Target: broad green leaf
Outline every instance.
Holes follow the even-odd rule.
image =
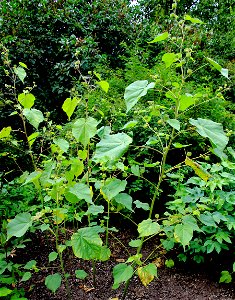
[[[73,125],[72,129],[72,133],[75,138],[77,141],[82,143],[84,147],[86,147],[90,140],[95,135],[97,131],[97,127],[98,123],[94,118],[90,117],[86,118],[81,118],[76,121]]]
[[[161,41],[162,41],[168,38],[169,35],[168,32],[163,32],[165,33],[160,34],[151,41],[147,43],[151,44],[149,43],[155,43]]]
[[[121,193],[114,197],[114,199],[115,201],[120,204],[127,208],[128,210],[133,211],[132,208],[132,197],[129,195],[125,193]]]
[[[27,262],[23,268],[27,270],[30,270],[36,267],[37,262],[35,260],[31,260]]]
[[[180,130],[180,122],[176,119],[168,119],[166,122],[172,127],[178,131]]]
[[[127,109],[127,112],[137,103],[140,98],[146,95],[148,90],[154,88],[155,84],[154,82],[148,83],[148,81],[146,80],[138,80],[140,81],[136,81],[128,86],[125,90],[124,97]]]
[[[22,282],[26,281],[30,279],[32,275],[31,272],[25,272],[21,280],[21,282]]]
[[[93,215],[97,215],[101,213],[101,214],[104,213],[104,206],[100,205],[90,205],[86,213],[86,215],[92,214]]]
[[[45,283],[46,287],[54,293],[56,292],[56,291],[61,285],[62,278],[60,274],[58,273],[56,273],[52,275],[48,275],[45,280]]]
[[[136,239],[138,240],[132,240],[129,242],[129,246],[136,248],[139,248],[137,247],[141,246],[142,242],[141,239]]]
[[[35,171],[31,173],[27,176],[27,177],[23,185],[25,185],[32,182],[35,183],[33,182],[39,181],[37,180],[41,177],[42,173],[41,171]]]
[[[223,67],[221,66],[216,62],[215,61],[208,57],[206,57],[207,61],[217,70],[222,74],[220,75],[222,75],[227,78],[228,78],[228,69],[221,68]]]
[[[20,67],[15,67],[14,70],[15,73],[22,82],[24,83],[24,80],[26,76],[26,72],[25,72],[24,68],[23,68],[19,66]]]
[[[123,126],[122,130],[123,129],[127,129],[128,130],[134,128],[138,123],[138,121],[133,120],[128,122]]]
[[[134,203],[135,204],[137,208],[142,208],[144,210],[148,211],[150,208],[148,203],[144,203],[138,200],[135,200]]]
[[[139,177],[140,175],[140,169],[138,165],[131,165],[131,171],[135,176]]]
[[[48,257],[49,258],[49,262],[51,262],[57,259],[58,255],[58,253],[53,251],[53,252],[50,253]]]
[[[88,275],[84,270],[75,270],[75,272],[76,278],[81,279],[85,279]]]
[[[30,109],[34,104],[35,98],[33,94],[29,93],[22,93],[18,95],[18,100],[21,105],[25,108],[26,108]]]
[[[152,235],[159,233],[160,229],[160,225],[156,222],[150,219],[147,219],[138,224],[138,229],[139,235],[140,237],[144,237]]]
[[[190,106],[195,104],[195,100],[193,96],[193,95],[186,93],[185,95],[181,95],[180,99],[180,103],[179,110],[183,111],[187,109]]]
[[[201,231],[202,230],[198,227],[196,218],[194,216],[190,215],[186,215],[182,217],[182,220],[183,224],[188,224],[193,230],[197,231]]]
[[[105,246],[101,246],[99,252],[100,250],[99,256],[97,256],[97,260],[101,261],[105,261],[109,260],[110,256],[111,256],[111,252],[110,249]]]
[[[137,272],[139,277],[144,286],[147,286],[157,275],[157,268],[155,264],[151,263],[146,266],[137,268]]]
[[[22,67],[27,69],[27,65],[25,63],[19,62],[19,65]]]
[[[7,226],[7,233],[8,239],[12,237],[12,236],[19,237],[23,236],[26,232],[32,225],[31,215],[28,213],[21,213],[17,215],[16,214],[15,218],[10,221]]]
[[[32,146],[36,139],[39,135],[39,132],[35,132],[31,134],[28,138],[28,142],[30,146]]]
[[[177,242],[181,243],[185,249],[186,244],[187,245],[189,245],[189,242],[192,240],[193,236],[193,228],[188,224],[177,224],[174,229],[174,236]]]
[[[7,138],[10,136],[12,129],[9,125],[8,127],[4,127],[0,132],[0,139]]]
[[[167,69],[168,68],[172,65],[172,64],[178,60],[179,56],[177,54],[173,53],[165,53],[162,58],[162,60],[165,64]]]
[[[88,203],[92,204],[92,200],[93,194],[92,189],[87,185],[83,183],[76,183],[75,185],[66,190],[65,194],[65,198],[70,202],[72,203],[76,203],[80,201],[80,200],[84,200]]]
[[[230,283],[232,282],[232,278],[231,274],[227,271],[222,271],[221,274],[219,282],[222,283]]]
[[[208,175],[208,172],[204,171],[200,165],[201,164],[199,164],[188,157],[186,157],[185,162],[185,164],[191,167],[199,177],[205,181],[209,181],[207,180],[211,177],[209,173]]]
[[[124,263],[121,263],[117,265],[113,268],[113,271],[114,283],[112,287],[113,289],[117,289],[122,282],[127,282],[133,275],[133,270],[132,266],[128,265]]]
[[[36,109],[30,109],[26,108],[23,110],[23,114],[32,126],[34,126],[37,130],[39,125],[39,124],[44,121],[44,117],[41,111],[40,111]]]
[[[193,23],[202,24],[204,23],[199,19],[197,18],[192,18],[191,16],[187,15],[186,16],[185,14],[184,19],[189,21]]]
[[[223,151],[227,144],[229,139],[228,138],[224,132],[223,129],[222,125],[219,123],[214,122],[210,120],[198,118],[197,120],[191,119],[189,120],[190,124],[191,124],[196,127],[197,132],[202,136],[207,138],[211,141],[212,145],[216,146],[216,148],[218,148],[222,151]]]
[[[109,83],[106,81],[98,81],[100,82],[96,82],[101,88],[101,89],[107,93],[109,89]]]
[[[77,231],[77,233],[74,233],[71,238],[72,247],[74,254],[76,257],[81,258],[85,260],[98,259],[100,256],[101,249],[102,245],[102,241],[100,237],[97,232],[97,229],[92,227],[88,227],[86,228],[82,228]]]
[[[127,181],[125,180],[121,180],[116,178],[106,179],[104,186],[101,189],[102,194],[103,194],[110,200],[116,196],[121,192],[125,190],[127,183]]]
[[[69,142],[64,139],[60,138],[59,139],[55,139],[53,140],[54,144],[56,144],[62,151],[66,153],[68,151],[69,147]]]
[[[0,287],[0,297],[5,297],[13,292],[14,291],[5,287]]]
[[[217,227],[216,223],[215,222],[212,214],[208,213],[204,213],[200,215],[199,218],[199,219],[204,225],[213,227]]]
[[[76,107],[80,100],[81,99],[79,99],[75,97],[73,99],[69,98],[67,98],[64,102],[62,106],[63,111],[67,114],[69,121]]]
[[[93,159],[96,162],[109,162],[117,160],[122,157],[122,156],[127,150],[133,139],[126,134],[124,133],[116,133],[118,134],[109,135],[105,135],[101,140],[96,146],[96,150]]]

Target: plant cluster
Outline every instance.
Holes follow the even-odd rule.
[[[206,56],[202,65],[198,65],[194,56],[193,46],[189,46],[191,29],[196,30],[202,21],[187,14],[179,21],[176,13],[177,3],[173,2],[173,15],[174,36],[166,30],[148,43],[153,45],[169,41],[168,51],[161,55],[161,61],[154,74],[149,74],[148,80],[140,78],[127,86],[124,93],[126,112],[120,111],[114,128],[110,118],[100,109],[90,110],[90,101],[95,102],[92,93],[103,94],[103,98],[107,97],[110,86],[97,72],[83,77],[83,86],[88,90],[87,97],[81,98],[78,90],[74,86],[73,95],[65,100],[62,105],[62,110],[68,121],[64,124],[56,123],[47,115],[35,107],[36,98],[33,94],[33,87],[26,87],[18,94],[17,86],[24,85],[28,70],[27,64],[21,62],[12,66],[5,48],[5,73],[11,82],[7,87],[12,99],[4,99],[12,108],[11,116],[16,116],[23,126],[19,133],[9,125],[0,131],[0,138],[5,144],[20,146],[26,150],[30,167],[19,177],[24,202],[17,201],[18,207],[8,212],[8,196],[12,202],[14,190],[4,199],[4,203],[0,207],[7,215],[1,221],[0,281],[4,286],[0,288],[0,297],[8,296],[12,299],[25,299],[24,291],[17,289],[18,283],[29,280],[40,268],[34,259],[24,265],[14,264],[11,259],[12,251],[26,246],[28,232],[40,231],[53,236],[55,242],[54,249],[49,255],[49,262],[58,260],[60,267],[45,278],[45,284],[54,294],[64,281],[68,296],[71,300],[68,278],[72,276],[82,279],[89,275],[83,270],[76,270],[74,274],[67,274],[64,259],[67,252],[80,259],[92,261],[94,279],[96,261],[108,261],[111,256],[109,244],[111,234],[119,229],[111,227],[112,215],[120,215],[126,222],[130,222],[136,227],[137,237],[128,242],[135,252],[124,262],[119,263],[113,267],[113,289],[117,289],[124,282],[123,300],[127,294],[129,285],[133,276],[137,275],[142,283],[146,286],[157,276],[157,266],[150,259],[162,246],[168,251],[179,243],[185,251],[178,256],[185,261],[187,254],[192,255],[197,262],[201,262],[205,254],[227,250],[232,246],[233,235],[231,231],[235,227],[234,196],[234,150],[228,146],[230,132],[225,132],[222,125],[201,115],[194,118],[189,113],[209,101],[215,101],[204,94],[204,88],[199,92],[194,88],[193,77],[205,64],[220,72],[228,80],[228,71],[211,58]],[[164,192],[162,184],[169,179],[176,190],[173,201],[168,202],[166,211],[163,217],[155,212],[156,203]],[[203,142],[204,152],[194,154],[190,153],[193,148],[184,137],[195,136]],[[152,252],[145,257],[142,252],[144,243],[157,236],[161,236],[161,245],[153,245]],[[151,188],[147,200],[141,201],[133,198],[135,194],[145,182]],[[134,214],[138,208],[146,212],[146,217],[137,221]],[[224,270],[220,281],[227,282],[231,280],[230,272]],[[170,160],[178,150],[182,154],[180,161]],[[185,166],[191,168],[197,176],[182,171]],[[202,159],[213,159],[219,162],[201,163]],[[145,130],[140,140],[138,136],[140,127]],[[67,227],[72,225],[73,230],[69,236]],[[32,191],[31,197],[27,196],[28,190]],[[52,2],[55,7],[61,2]],[[35,205],[29,208],[31,200]],[[167,265],[172,265],[172,261],[168,260]],[[9,155],[5,151],[2,156]],[[102,92],[97,92],[97,86]]]

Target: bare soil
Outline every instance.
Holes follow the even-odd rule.
[[[230,300],[235,299],[235,287],[231,284],[219,284],[218,281],[222,265],[217,266],[212,262],[202,265],[198,268],[189,264],[180,265],[169,269],[164,266],[165,255],[159,250],[159,254],[148,261],[155,262],[158,266],[158,277],[146,287],[144,287],[137,276],[133,277],[125,300],[145,300],[150,299],[169,300],[212,300],[216,299],[225,300]],[[121,299],[124,286],[120,286],[118,290],[112,290],[113,279],[112,278],[112,268],[119,262],[123,262],[127,257],[127,253],[116,239],[110,237],[110,247],[112,252],[112,256],[110,260],[106,262],[96,262],[96,274],[94,283],[92,272],[92,262],[78,259],[69,253],[65,253],[64,258],[66,272],[70,274],[69,283],[71,299],[76,300],[116,300]],[[16,260],[20,263],[24,263],[32,259],[36,260],[37,264],[40,268],[40,272],[35,272],[29,281],[22,283],[22,287],[26,290],[26,297],[31,300],[65,300],[69,299],[66,291],[64,281],[58,290],[55,295],[46,288],[44,282],[46,276],[60,271],[59,266],[57,261],[49,264],[48,259],[48,254],[54,250],[54,242],[52,239],[46,240],[44,235],[37,235],[33,237],[32,242],[26,253],[25,250],[16,254]],[[128,230],[119,234],[118,238],[127,246],[132,234]],[[77,279],[74,275],[76,269],[83,269],[90,275],[84,280]],[[151,252],[154,244],[148,243],[143,250],[143,256]]]

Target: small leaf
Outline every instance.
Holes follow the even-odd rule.
[[[56,292],[56,291],[61,285],[62,278],[60,274],[59,273],[55,273],[55,274],[47,276],[45,280],[45,283],[46,287],[54,293]]]
[[[174,236],[177,242],[181,243],[185,249],[186,244],[187,245],[189,245],[189,243],[193,237],[193,228],[188,224],[177,224],[174,229]]]
[[[101,89],[107,93],[109,89],[109,83],[106,81],[98,81],[100,82],[96,82],[101,88]]]
[[[117,289],[122,282],[127,282],[133,275],[133,270],[132,266],[130,266],[124,263],[121,263],[117,265],[113,268],[113,271],[114,283],[112,287],[113,289]]]
[[[191,124],[196,127],[197,132],[202,136],[208,138],[211,142],[211,143],[222,151],[223,151],[227,144],[229,139],[226,135],[223,130],[222,124],[214,122],[210,120],[198,118],[197,120],[191,119],[189,120],[190,124]]]
[[[139,239],[135,240],[131,240],[129,243],[129,246],[136,248],[138,248],[140,245],[141,247],[142,241]]]
[[[73,99],[69,98],[67,98],[64,102],[62,106],[63,111],[67,114],[69,120],[70,122],[70,119],[74,111],[80,100],[81,99],[79,99],[75,97]]]
[[[208,57],[206,57],[207,61],[217,70],[218,70],[221,74],[222,75],[228,79],[228,69],[221,68],[223,67],[221,66],[216,62],[210,58]]]
[[[119,193],[118,195],[114,197],[114,200],[118,203],[122,205],[128,209],[128,210],[133,211],[132,208],[132,197],[126,193]]]
[[[128,130],[134,128],[138,123],[138,121],[133,120],[128,122],[123,126],[122,130],[123,129],[127,129]]]
[[[231,274],[227,271],[223,271],[222,270],[221,275],[219,282],[222,283],[230,283],[232,282],[232,278]]]
[[[51,252],[49,255],[49,262],[51,262],[57,259],[58,255],[58,253],[56,252]]]
[[[92,198],[93,194],[91,188],[87,185],[83,183],[76,183],[76,184],[65,191],[65,197],[68,201],[72,203],[76,203],[83,199],[88,203],[92,204]]]
[[[16,215],[14,219],[9,222],[7,226],[7,233],[8,239],[13,236],[18,237],[19,237],[23,236],[26,232],[32,225],[31,215],[28,213],[21,213],[17,215]]]
[[[39,125],[39,124],[44,121],[44,117],[41,111],[40,111],[36,109],[30,109],[26,108],[23,110],[23,114],[32,126],[34,126],[37,130]]]
[[[197,18],[192,18],[191,16],[187,15],[186,16],[185,14],[184,19],[189,21],[193,23],[202,24],[204,23],[199,19]]]
[[[174,53],[165,53],[162,58],[162,60],[165,64],[167,69],[168,68],[172,65],[172,64],[178,60],[178,55]]]
[[[39,132],[35,132],[31,134],[28,138],[28,142],[30,146],[32,146],[36,139],[39,135]]]
[[[81,118],[76,121],[73,125],[72,129],[72,133],[75,138],[78,142],[81,142],[84,147],[86,147],[92,137],[94,137],[97,131],[97,127],[98,123],[94,118],[90,117],[86,118]]]
[[[106,180],[105,183],[101,189],[102,194],[110,200],[114,198],[116,196],[121,192],[125,190],[127,183],[127,181],[126,180],[122,180],[115,178],[110,178]]]
[[[138,200],[135,200],[134,203],[135,204],[137,208],[141,208],[146,211],[148,211],[150,208],[148,203],[144,203]]]
[[[12,129],[9,125],[8,127],[4,127],[0,132],[0,139],[6,138],[10,137],[10,132],[11,134]]]
[[[75,270],[75,272],[76,278],[81,279],[85,279],[88,275],[84,270]]]
[[[147,286],[157,275],[157,268],[155,264],[151,263],[144,267],[139,267],[137,270],[138,275],[140,279],[144,286]]]
[[[131,167],[131,171],[135,176],[139,177],[140,175],[140,169],[138,165],[132,165]]]
[[[178,131],[180,130],[180,122],[176,119],[168,119],[166,122],[172,127]]]
[[[25,272],[21,280],[21,282],[22,282],[26,281],[30,279],[32,275],[31,272]]]
[[[190,106],[195,104],[195,100],[193,96],[193,95],[186,93],[185,95],[181,95],[180,98],[180,103],[179,110],[183,111],[187,109]]]
[[[26,108],[30,109],[34,104],[35,98],[33,94],[29,93],[22,93],[18,95],[18,100],[21,105],[25,108]]]
[[[160,34],[151,41],[147,43],[151,44],[149,43],[155,43],[161,41],[162,41],[168,38],[169,35],[168,32],[163,32],[165,33]]]
[[[30,270],[36,267],[37,262],[35,260],[31,260],[27,262],[23,268],[27,270]]]
[[[69,148],[69,142],[64,139],[60,138],[59,139],[55,139],[53,140],[54,144],[56,144],[63,152],[67,153],[67,152]]]
[[[100,205],[90,205],[86,213],[86,215],[93,214],[91,215],[96,215],[104,213],[104,206]]]
[[[195,162],[191,159],[188,157],[186,157],[185,162],[185,164],[191,167],[199,177],[205,181],[208,181],[209,177],[211,177],[210,174],[209,175],[206,171],[205,172],[199,164]]]
[[[21,62],[19,62],[19,65],[22,67],[27,69],[27,65]]]
[[[157,233],[159,233],[160,229],[160,225],[156,222],[150,219],[147,219],[138,224],[138,230],[140,237],[144,237],[156,234]]]
[[[174,267],[174,261],[171,259],[168,260],[168,258],[165,262],[166,267],[170,268]]]
[[[26,76],[26,72],[25,72],[24,68],[23,68],[19,66],[20,67],[15,67],[14,70],[15,73],[22,82],[23,84],[24,82],[24,80]]]
[[[147,94],[148,90],[154,88],[155,84],[154,82],[148,83],[148,81],[146,80],[138,80],[140,81],[136,81],[128,86],[125,90],[124,97],[127,109],[127,112],[137,103],[139,99]]]
[[[5,297],[13,292],[13,291],[5,287],[0,287],[0,297]]]

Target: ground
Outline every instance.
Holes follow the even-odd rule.
[[[216,299],[225,300],[230,300],[235,299],[235,287],[231,284],[218,284],[219,276],[222,266],[216,266],[214,262],[208,263],[199,267],[189,264],[177,265],[177,267],[167,268],[164,265],[164,254],[151,260],[158,264],[158,278],[156,279],[145,288],[136,275],[132,280],[125,300],[143,300],[148,299],[171,300],[212,300]],[[90,261],[84,261],[76,258],[68,253],[64,256],[66,272],[73,275],[76,269],[84,269],[89,275],[85,280],[76,279],[74,275],[69,278],[69,283],[72,300],[117,300],[122,298],[123,286],[116,290],[112,290],[112,269],[114,265],[125,260],[126,256],[125,252],[116,239],[110,238],[110,244],[113,254],[110,260],[106,262],[96,262],[96,283],[93,282],[92,271],[92,265]],[[63,283],[54,296],[45,286],[44,281],[46,276],[59,271],[58,262],[48,263],[48,254],[55,249],[53,239],[46,240],[45,235],[35,235],[28,251],[16,254],[16,260],[22,263],[34,258],[41,270],[33,275],[29,281],[21,284],[26,289],[26,297],[31,300],[65,300],[69,299],[66,293],[65,285]],[[131,232],[125,231],[118,236],[124,244],[130,238]],[[144,249],[144,255],[151,252],[153,246],[150,241]]]

